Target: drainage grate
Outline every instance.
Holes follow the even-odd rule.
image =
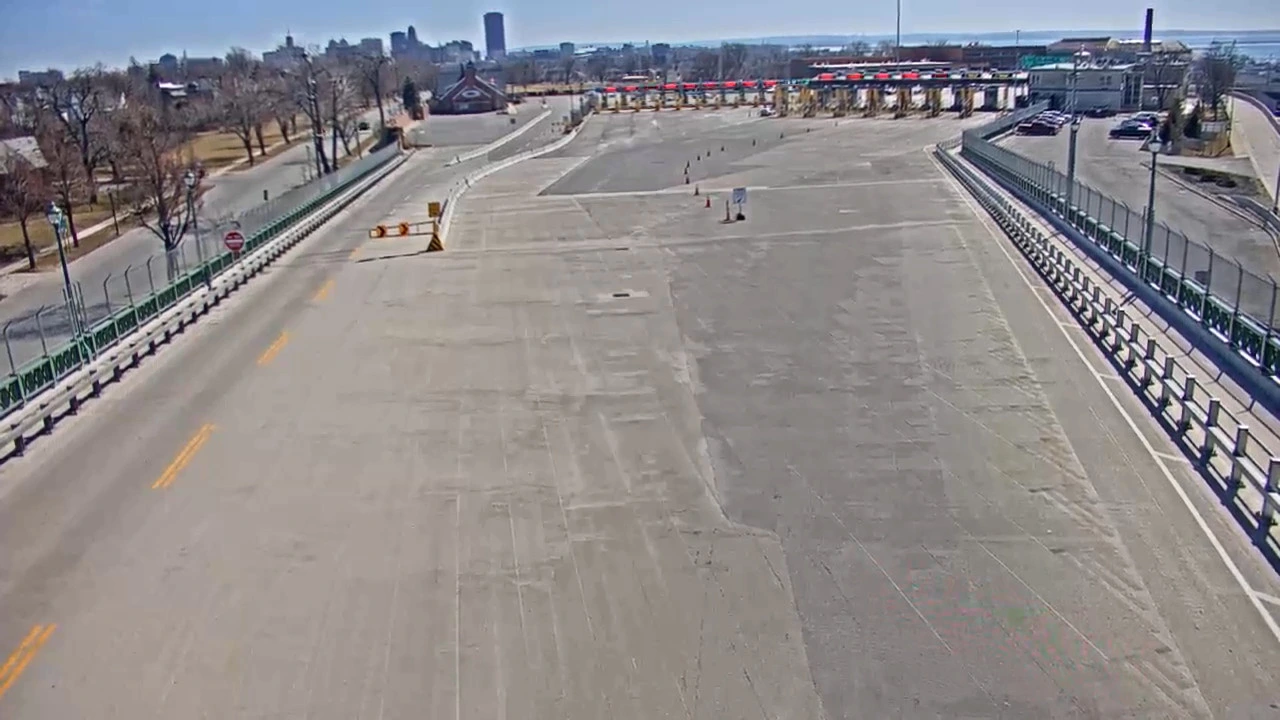
[[[631,297],[631,292],[614,292],[611,297],[618,298],[626,298]]]

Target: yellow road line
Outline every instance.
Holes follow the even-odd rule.
[[[164,489],[169,487],[207,440],[216,428],[211,424],[204,424],[189,441],[183,449],[153,484],[151,489]]]
[[[264,351],[257,361],[258,366],[264,366],[270,363],[288,342],[289,334],[285,331]]]
[[[312,298],[313,302],[320,302],[326,299],[328,295],[334,286],[335,282],[332,278],[324,283],[317,291]]]
[[[28,665],[56,629],[56,624],[34,626],[24,639],[18,648],[9,657],[4,665],[0,670],[0,699],[4,695],[22,674]]]

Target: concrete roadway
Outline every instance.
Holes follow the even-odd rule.
[[[1239,262],[1245,269],[1262,278],[1272,276],[1280,279],[1280,256],[1272,239],[1264,230],[1165,177],[1157,177],[1156,218],[1192,240],[1208,246],[1218,253]],[[1138,214],[1146,206],[1150,174],[1149,157],[1140,150],[1141,142],[1134,140],[1110,140],[1108,133],[1115,120],[1087,119],[1082,124],[1078,141],[1078,172],[1080,180],[1126,204]],[[1001,144],[1037,162],[1054,162],[1059,172],[1065,172],[1069,133],[1065,130],[1052,137],[1011,136]],[[1130,229],[1131,236],[1141,236],[1141,230]],[[1270,293],[1268,285],[1265,302],[1269,302]]]
[[[1276,130],[1273,120],[1261,109],[1247,102],[1237,100],[1231,97],[1231,115],[1234,121],[1232,127],[1232,143],[1237,155],[1244,155],[1249,157],[1258,176],[1266,188],[1270,198],[1275,199],[1280,189],[1277,185],[1280,180],[1280,133]]]
[[[141,228],[129,231],[106,246],[76,260],[70,267],[73,280],[81,283],[91,320],[105,315],[108,309],[102,283],[110,277],[111,302],[118,308],[127,301],[126,289],[121,277],[126,268],[133,266],[130,276],[133,292],[139,295],[150,290],[145,263],[154,256],[152,279],[159,285],[164,281],[164,262],[159,239],[148,230]],[[62,276],[56,268],[35,276],[19,273],[5,278],[7,296],[0,303],[0,325],[13,321],[10,331],[14,364],[20,366],[41,354],[42,348],[35,313],[44,305],[56,310],[41,318],[50,348],[67,341],[72,331],[63,308]],[[218,219],[234,216],[261,204],[264,189],[273,198],[303,184],[315,171],[308,167],[307,148],[300,144],[256,166],[215,178],[203,204],[201,224],[207,229]],[[433,137],[440,147],[470,147],[477,142],[489,143],[512,131],[510,126],[471,117],[444,117],[432,119]],[[206,253],[221,252],[221,238],[208,231],[202,238]],[[534,134],[516,146],[522,148],[536,140],[544,143],[547,138]],[[194,248],[186,249],[189,262],[197,257]],[[366,116],[376,128],[377,110]],[[439,163],[445,163],[453,155],[441,153]]]
[[[460,203],[446,253],[424,255],[425,239],[365,241],[368,225],[422,210],[453,178],[420,155],[240,294],[28,453],[0,467],[0,655],[34,637],[0,683],[0,717],[281,717],[630,718],[1223,717],[1275,701],[1277,645],[1086,363],[1076,359],[1040,297],[921,148],[960,130],[958,121],[770,121],[673,113],[597,118],[566,151],[490,176]],[[692,196],[669,144],[710,145],[722,169],[703,178],[714,207]],[[1238,537],[1221,538],[1253,586],[1279,596],[1280,588]],[[751,187],[744,223],[721,223],[726,188]],[[1175,466],[1178,481],[1196,493],[1189,467]]]

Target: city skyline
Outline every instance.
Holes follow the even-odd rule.
[[[425,45],[442,45],[454,41],[466,41],[478,48],[485,48],[486,37],[483,17],[488,13],[500,13],[503,17],[506,51],[513,52],[537,48],[555,48],[562,42],[573,42],[582,47],[652,42],[693,45],[726,41],[797,40],[819,37],[893,38],[893,29],[860,29],[844,33],[820,32],[818,26],[803,32],[743,34],[724,32],[719,39],[677,28],[647,39],[639,39],[615,30],[601,32],[615,37],[545,35],[537,26],[521,28],[521,18],[513,16],[499,6],[486,8],[478,6],[468,31],[458,18],[432,25],[420,22],[402,22],[379,29],[350,29],[342,33],[310,28],[306,22],[288,26],[273,36],[267,31],[253,33],[252,40],[234,39],[219,46],[211,46],[206,39],[191,46],[176,42],[157,47],[110,50],[103,56],[86,57],[79,47],[58,50],[56,46],[42,45],[41,50],[25,59],[20,53],[25,41],[9,42],[9,30],[0,33],[0,79],[14,79],[18,70],[40,70],[51,67],[66,71],[100,62],[110,67],[124,67],[132,57],[143,63],[152,62],[165,53],[195,57],[224,56],[230,47],[244,47],[257,56],[283,45],[285,34],[292,35],[299,46],[326,48],[330,42],[345,40],[353,46],[369,38],[378,38],[389,49],[388,39],[392,33],[413,25]],[[914,23],[904,9],[903,44],[909,39],[953,35],[957,37],[997,36],[1014,33],[1014,28],[988,27],[976,30],[933,28]],[[1278,35],[1268,43],[1280,43],[1280,8],[1267,10],[1276,17],[1270,22],[1277,30],[1235,29],[1225,26],[1199,30],[1173,27],[1178,16],[1165,17],[1167,27],[1156,32],[1236,35],[1261,33]],[[1131,19],[1124,24],[1108,29],[1099,26],[1058,29],[1022,29],[1025,36],[1083,33],[1130,35],[1140,30],[1139,23]],[[56,58],[46,62],[39,57]]]

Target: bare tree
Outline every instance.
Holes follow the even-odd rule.
[[[586,74],[589,79],[594,79],[599,81],[603,81],[608,71],[609,63],[608,58],[600,54],[594,54],[589,57],[586,62]]]
[[[192,219],[187,210],[184,176],[192,164],[188,142],[191,135],[184,125],[153,106],[139,103],[130,106],[117,117],[120,142],[129,159],[128,178],[134,189],[129,201],[129,212],[160,240],[166,253],[169,277],[172,282],[179,270],[177,248]]]
[[[710,80],[715,78],[719,67],[719,53],[709,50],[702,50],[697,53],[693,60],[691,71],[694,78],[698,80]]]
[[[42,124],[38,139],[39,145],[48,165],[52,195],[66,215],[68,229],[73,247],[79,247],[78,231],[75,224],[75,213],[74,208],[83,195],[87,183],[84,167],[74,139],[69,136],[65,126],[59,123],[49,122]]]
[[[387,79],[384,69],[391,59],[379,53],[364,55],[357,60],[357,67],[362,86],[367,92],[371,92],[379,113],[379,119],[380,127],[386,127],[386,120],[383,100],[384,94],[387,90]]]
[[[1186,73],[1186,64],[1180,60],[1175,53],[1154,53],[1148,59],[1144,74],[1144,81],[1155,89],[1158,109],[1167,109],[1172,97],[1178,95]]]
[[[61,123],[78,152],[90,204],[97,203],[97,194],[95,172],[107,159],[107,147],[102,138],[102,126],[110,105],[104,79],[106,72],[102,64],[92,68],[84,68],[77,70],[68,78],[54,84],[44,96],[47,109],[56,120]]]
[[[1201,100],[1208,101],[1216,116],[1220,117],[1220,111],[1223,105],[1223,99],[1234,86],[1237,72],[1244,64],[1244,59],[1236,50],[1235,44],[1214,43],[1210,50],[1201,58],[1198,70],[1199,92]]]
[[[846,44],[844,51],[850,55],[855,57],[868,55],[871,50],[870,44],[861,40],[856,40]]]
[[[739,77],[745,66],[749,55],[749,49],[745,44],[737,43],[726,43],[720,47],[720,73],[722,77],[717,79],[731,79]]]
[[[877,43],[875,49],[875,55],[882,57],[892,57],[895,53],[895,47],[893,42],[885,40]]]
[[[312,135],[311,139],[317,175],[329,174],[332,169],[324,147],[324,128],[327,118],[321,107],[322,91],[322,80],[326,78],[329,70],[317,61],[314,53],[309,51],[305,57],[299,73],[288,76],[289,81],[288,90],[294,100],[296,109],[301,111],[309,122]]]
[[[260,152],[265,156],[266,150],[260,133],[264,111],[264,96],[258,80],[258,65],[245,49],[233,48],[226,58],[226,65],[219,80],[218,97],[220,126],[237,137],[245,149],[250,166],[254,165],[253,143],[255,130],[258,134]]]
[[[335,170],[337,166],[338,150],[338,141],[342,142],[345,156],[351,156],[353,148],[350,142],[356,131],[361,113],[358,89],[359,79],[342,67],[334,67],[329,69],[323,80],[323,91],[321,100],[322,112],[329,125],[331,136],[331,157]]]
[[[40,170],[31,162],[15,152],[0,153],[0,209],[17,220],[21,231],[30,269],[36,270],[36,254],[29,232],[29,221],[32,216],[38,214],[49,197],[49,189]]]

